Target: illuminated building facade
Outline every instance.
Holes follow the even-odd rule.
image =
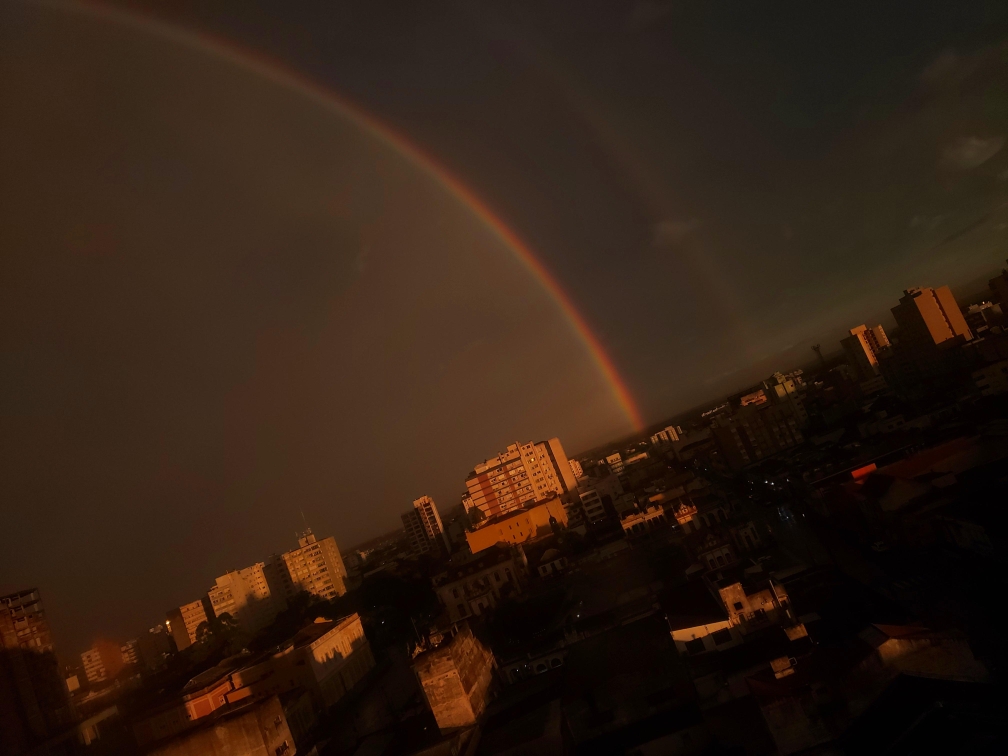
[[[488,519],[520,508],[529,502],[539,501],[576,490],[576,482],[568,459],[558,438],[553,438],[547,441],[537,443],[513,444],[504,452],[476,466],[466,481],[468,493],[474,505],[480,509]]]

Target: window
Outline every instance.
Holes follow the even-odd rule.
[[[500,582],[501,578],[500,577],[499,571],[494,571],[493,576],[495,581]]]
[[[453,597],[457,599],[459,596],[457,587],[452,589]]]
[[[743,604],[740,602],[734,602],[733,606],[736,611],[741,611],[743,608]]]
[[[711,637],[716,645],[723,645],[730,642],[732,640],[730,632],[728,628],[724,628],[714,632]]]

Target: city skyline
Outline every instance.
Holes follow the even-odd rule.
[[[0,562],[4,590],[40,585],[60,646],[87,648],[103,622],[122,639],[140,634],[172,605],[182,605],[220,576],[283,549],[305,521],[346,547],[393,528],[410,501],[427,492],[445,509],[457,505],[468,470],[517,439],[558,437],[575,453],[632,433],[693,407],[810,360],[812,343],[833,354],[854,325],[894,324],[889,310],[904,288],[950,285],[955,293],[1003,266],[1007,122],[984,89],[1004,83],[995,63],[1008,38],[1003,17],[981,25],[964,11],[942,25],[919,19],[899,44],[905,59],[895,68],[863,49],[849,71],[839,61],[851,28],[820,52],[774,37],[778,57],[767,61],[749,46],[724,66],[673,28],[704,32],[708,18],[667,8],[655,16],[578,21],[562,32],[548,9],[528,28],[519,14],[454,20],[425,32],[416,61],[388,51],[401,43],[396,28],[381,36],[376,11],[358,11],[375,52],[339,53],[344,27],[321,24],[303,51],[284,48],[284,30],[305,24],[298,11],[279,11],[274,32],[244,14],[179,7],[171,17],[137,2],[124,19],[76,4],[3,8],[12,117],[0,125],[6,144],[18,144],[1,191],[15,260],[4,293],[4,474],[16,503],[9,526],[24,537]],[[345,97],[456,178],[433,177],[368,131],[270,74],[276,64],[296,78]],[[773,91],[783,68],[789,85],[772,105],[757,102],[728,81],[752,62],[755,92]],[[192,41],[208,38],[267,61],[258,71]],[[662,58],[649,69],[648,52],[674,43],[684,59]],[[487,45],[437,45],[462,28]],[[895,158],[875,169],[868,157],[896,143]],[[821,93],[799,72],[805,64],[824,81]],[[92,97],[39,98],[37,92],[92,93]],[[612,77],[599,76],[598,59],[611,61]],[[767,32],[777,18],[749,20]]]

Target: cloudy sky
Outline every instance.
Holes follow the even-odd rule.
[[[1003,266],[1008,250],[1008,19],[1002,3],[847,3],[831,11],[810,3],[644,2],[390,3],[372,0],[336,4],[130,3],[129,16],[72,5],[9,2],[0,7],[0,399],[0,531],[15,535],[0,553],[0,589],[40,585],[62,649],[77,653],[99,633],[123,639],[161,620],[164,610],[203,593],[217,575],[291,546],[302,519],[346,546],[394,526],[413,497],[429,492],[444,506],[456,504],[468,468],[512,442],[558,435],[572,453],[631,430],[609,387],[553,299],[476,215],[427,173],[338,113],[260,71],[272,61],[356,102],[457,174],[534,249],[596,331],[650,423],[806,359],[814,342],[834,350],[846,327],[885,318],[905,286],[967,285]],[[259,56],[253,68],[186,40],[184,30],[211,36]]]

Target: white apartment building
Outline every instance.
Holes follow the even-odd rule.
[[[327,600],[346,594],[345,580],[346,570],[334,538],[328,537],[319,542],[309,528],[299,539],[299,548],[283,554],[281,558],[290,581],[287,588],[289,595],[303,590],[311,594]]]
[[[474,505],[480,509],[487,518],[498,516],[519,508],[529,502],[539,501],[576,490],[576,483],[570,463],[557,437],[544,442],[509,445],[506,451],[477,465],[466,481],[468,493]]]
[[[624,465],[621,454],[617,452],[605,457],[605,462],[613,474],[619,474],[623,471]]]
[[[569,460],[569,462],[572,472],[576,480],[578,480],[584,477],[584,472],[581,463],[577,460]]]

